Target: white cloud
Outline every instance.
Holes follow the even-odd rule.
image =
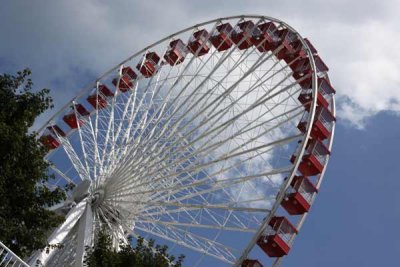
[[[51,88],[56,102],[56,109],[60,107],[86,84],[139,49],[171,33],[199,22],[217,17],[241,14],[260,14],[278,17],[287,22],[311,39],[330,68],[330,75],[340,97],[351,99],[342,103],[338,101],[338,113],[342,118],[360,126],[370,116],[385,110],[400,111],[400,77],[397,73],[400,66],[400,50],[396,48],[400,40],[400,22],[396,13],[400,6],[398,1],[329,1],[282,1],[271,3],[260,1],[245,2],[241,1],[203,1],[199,2],[171,1],[164,3],[157,1],[93,1],[42,1],[6,0],[0,11],[0,34],[4,37],[0,43],[0,66],[6,71],[13,71],[29,66],[34,70],[34,80],[38,86]]]

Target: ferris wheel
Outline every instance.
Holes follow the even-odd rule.
[[[66,202],[50,208],[65,215],[66,220],[49,237],[48,244],[62,244],[62,248],[51,248],[46,252],[36,252],[29,262],[49,266],[82,266],[86,247],[93,244],[96,232],[104,227],[112,234],[115,247],[128,236],[154,238],[169,245],[174,254],[184,253],[192,266],[250,266],[278,265],[291,248],[293,241],[301,227],[320,186],[330,154],[335,124],[334,90],[327,75],[328,69],[311,43],[283,21],[265,16],[235,16],[212,20],[182,30],[148,46],[122,62],[84,89],[41,128],[41,141],[48,149],[47,159],[53,178],[46,183],[51,188],[75,185]]]

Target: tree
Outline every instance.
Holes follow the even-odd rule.
[[[36,118],[46,110],[52,107],[52,100],[47,89],[43,89],[36,92],[32,92],[33,83],[29,77],[31,73],[29,69],[24,69],[15,76],[7,74],[0,75],[0,240],[18,255],[22,257],[29,255],[32,251],[43,248],[47,245],[46,241],[49,231],[61,223],[64,218],[45,208],[64,201],[66,196],[64,189],[49,190],[44,183],[51,178],[47,173],[48,164],[44,159],[46,148],[37,141],[37,133],[29,133],[29,129],[33,124]]]
[[[114,250],[112,246],[112,240],[109,234],[103,228],[97,235],[97,239],[93,248],[87,248],[87,254],[85,260],[88,267],[135,267],[164,267],[171,266],[181,267],[184,257],[182,254],[176,261],[174,256],[168,254],[167,251],[168,247],[166,246],[155,245],[154,240],[150,240],[146,245],[144,239],[140,237],[137,239],[136,246],[132,248],[130,244],[122,244],[119,251]],[[131,243],[131,239],[129,239],[129,243]]]

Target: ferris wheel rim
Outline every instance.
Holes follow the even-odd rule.
[[[80,89],[76,95],[57,111],[44,123],[38,128],[37,133],[41,133],[51,122],[71,105],[75,101],[85,93],[92,89],[96,87],[99,81],[116,70],[122,65],[137,56],[142,54],[151,48],[180,34],[197,28],[205,25],[220,21],[234,19],[244,19],[248,18],[259,19],[263,19],[278,23],[284,26],[292,31],[298,35],[301,39],[302,43],[307,49],[309,51],[308,45],[297,31],[291,26],[287,23],[279,19],[273,17],[253,14],[247,15],[238,15],[222,17],[215,19],[210,20],[196,24],[178,31],[163,38],[155,42],[136,52],[116,65],[99,76],[94,81],[89,83],[81,89]]]
[[[310,50],[307,44],[298,32],[296,31],[289,25],[283,21],[265,16],[249,15],[242,15],[240,16],[235,16],[219,18],[198,24],[192,26],[168,36],[146,47],[123,61],[115,67],[111,69],[101,76],[93,83],[86,87],[76,96],[62,108],[41,127],[39,131],[40,132],[48,125],[72,103],[79,98],[86,92],[96,86],[97,83],[104,77],[108,75],[113,71],[119,68],[119,67],[135,57],[139,55],[153,47],[182,33],[198,28],[198,27],[214,23],[220,21],[232,19],[236,18],[241,19],[250,18],[265,19],[279,23],[292,30],[299,36],[302,43],[306,48],[306,51],[309,56],[311,65],[312,65],[313,75],[312,90],[313,98],[310,109],[310,116],[307,123],[306,132],[303,136],[302,141],[301,149],[294,162],[292,170],[289,175],[284,187],[278,192],[285,192],[297,170],[301,159],[304,153],[306,145],[305,141],[309,138],[317,104],[317,98],[315,97],[317,93],[317,74],[314,59]],[[276,210],[279,205],[283,195],[282,195],[274,202],[274,206],[269,213],[269,219],[266,220],[263,225],[265,226],[268,224],[268,220],[275,214]],[[263,226],[260,226],[258,233],[262,233]]]

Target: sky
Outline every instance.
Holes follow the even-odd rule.
[[[396,230],[400,222],[400,213],[398,192],[400,165],[396,164],[400,142],[400,89],[400,50],[396,48],[400,41],[400,20],[397,13],[400,8],[400,2],[392,0],[382,1],[367,0],[363,1],[318,1],[314,0],[300,1],[182,1],[122,1],[89,0],[83,1],[69,0],[51,1],[3,0],[0,6],[0,73],[13,73],[26,67],[32,68],[35,86],[51,88],[56,110],[60,108],[82,88],[106,71],[145,46],[188,26],[215,18],[233,15],[254,14],[276,17],[286,22],[311,40],[330,69],[330,78],[337,92],[337,106],[338,120],[331,160],[320,192],[290,254],[283,262],[282,266],[367,266],[394,266],[397,262],[397,255],[400,251],[400,239]],[[36,125],[41,125],[50,113],[41,116]]]

